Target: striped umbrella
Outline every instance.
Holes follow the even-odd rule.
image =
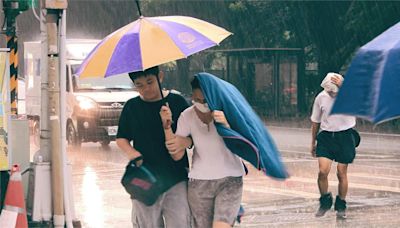
[[[232,33],[222,28],[207,22],[192,17],[180,16],[144,17],[142,15],[139,19],[121,28],[109,35],[96,46],[83,62],[77,74],[81,77],[106,77],[118,74],[131,72],[142,71],[151,67],[186,57],[218,44]]]

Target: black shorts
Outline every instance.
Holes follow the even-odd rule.
[[[318,157],[324,157],[342,164],[347,164],[352,163],[355,157],[356,153],[355,148],[360,144],[360,139],[358,133],[353,129],[348,129],[348,130],[336,132],[321,131],[317,136],[317,140],[316,155]]]

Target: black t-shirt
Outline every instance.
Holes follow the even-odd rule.
[[[131,142],[133,139],[133,147],[142,154],[144,164],[163,182],[164,192],[179,182],[187,179],[187,174],[188,160],[186,154],[180,161],[174,161],[169,154],[165,144],[165,136],[160,115],[160,109],[164,102],[162,101],[149,102],[143,101],[139,96],[131,99],[126,103],[120,116],[118,129],[117,138],[125,138]],[[177,122],[181,112],[188,107],[186,100],[180,95],[169,93],[165,98],[172,112],[173,121],[172,128],[175,133]]]

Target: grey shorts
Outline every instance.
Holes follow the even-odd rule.
[[[169,190],[161,195],[153,205],[147,206],[141,202],[137,200],[132,200],[133,205],[132,210],[132,224],[134,228],[154,228],[169,227],[190,228],[191,219],[189,206],[187,199],[187,181],[182,181],[169,189]]]
[[[213,180],[206,180],[190,179],[188,187],[188,199],[191,212],[194,219],[194,228],[205,228],[212,227],[213,220],[227,223],[233,225],[236,217],[238,214],[242,197],[243,183],[242,177],[225,177],[225,178]]]

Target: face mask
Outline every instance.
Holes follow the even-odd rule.
[[[324,85],[324,89],[326,92],[330,92],[337,93],[339,89],[338,86],[332,83],[327,83]]]
[[[212,111],[209,108],[207,103],[203,104],[202,104],[198,102],[192,101],[193,104],[200,112],[205,113]]]

